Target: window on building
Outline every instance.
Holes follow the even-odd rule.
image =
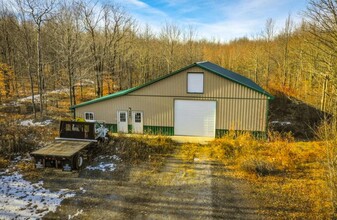
[[[85,112],[84,116],[85,114],[85,120],[88,121],[93,121],[94,119],[94,113],[92,112]]]
[[[137,123],[141,123],[141,113],[135,113],[135,122]]]
[[[187,80],[187,92],[190,93],[203,93],[204,87],[204,74],[202,73],[188,73]]]
[[[72,131],[72,129],[71,124],[66,124],[66,126],[65,130],[68,131]]]
[[[120,122],[126,122],[126,112],[120,112]]]

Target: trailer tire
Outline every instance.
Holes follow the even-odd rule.
[[[84,159],[83,160],[83,155],[79,154],[77,155],[76,155],[74,160],[76,169],[81,169],[82,168]]]

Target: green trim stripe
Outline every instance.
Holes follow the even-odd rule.
[[[117,133],[117,124],[106,124],[107,128],[108,126],[109,131],[113,133]]]
[[[251,133],[253,137],[260,139],[266,139],[267,137],[266,132],[262,131],[247,131],[235,130],[234,133],[235,131],[235,136],[239,135],[243,133],[247,132]],[[231,130],[223,129],[216,129],[216,138],[220,138],[225,135],[229,133],[230,131],[231,133]]]
[[[174,127],[157,126],[144,126],[144,133],[149,134],[163,135],[172,136],[174,135]]]
[[[162,126],[149,126],[145,125],[143,128],[145,134],[161,135],[174,136],[174,127]],[[238,135],[241,133],[246,132],[250,132],[254,137],[259,138],[265,139],[267,137],[266,134],[268,133],[261,131],[235,131],[236,135]],[[218,138],[220,138],[230,132],[230,130],[224,129],[216,129],[216,133],[215,137]],[[117,124],[106,124],[108,127],[110,132],[117,133]],[[128,125],[128,129],[129,133],[132,133],[132,125]]]
[[[161,135],[173,136],[174,134],[174,127],[162,126],[143,126],[144,134],[148,134]],[[110,132],[114,133],[118,133],[117,130],[117,124],[106,124]],[[128,125],[128,133],[132,133],[132,125]]]

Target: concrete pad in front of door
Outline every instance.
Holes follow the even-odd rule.
[[[216,138],[210,137],[205,137],[189,136],[170,136],[170,138],[174,141],[178,143],[195,143],[204,144],[208,144],[208,142],[212,141]]]
[[[189,136],[166,136],[172,139],[174,141],[178,143],[197,143],[205,145],[203,144],[208,144],[208,142],[212,141],[216,138],[211,137],[207,137]],[[143,135],[141,134],[121,134],[123,135],[129,137]],[[117,133],[111,133],[111,135],[116,136],[121,135]],[[152,137],[154,138],[159,136],[153,135],[147,135],[148,137]]]

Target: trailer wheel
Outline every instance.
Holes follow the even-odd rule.
[[[79,154],[75,156],[74,160],[76,169],[81,169],[83,165],[83,155]]]

